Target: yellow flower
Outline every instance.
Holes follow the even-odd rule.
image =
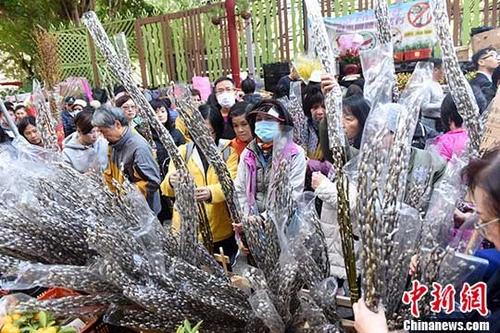
[[[21,333],[20,328],[10,323],[9,324],[5,324],[2,328],[0,332],[1,333]]]

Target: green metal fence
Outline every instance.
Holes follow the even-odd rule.
[[[58,51],[61,63],[63,79],[73,76],[82,77],[86,77],[93,86],[113,85],[117,82],[108,69],[105,60],[98,50],[94,49],[92,40],[84,26],[76,26],[70,24],[52,28],[49,30],[58,36]],[[137,51],[135,45],[134,18],[122,18],[110,22],[104,23],[105,30],[112,39],[115,34],[123,31],[127,37],[130,55],[132,60],[137,59]]]
[[[119,32],[126,32],[130,54],[135,63],[139,62],[144,83],[150,86],[161,86],[167,84],[171,79],[189,82],[193,75],[204,75],[212,79],[230,72],[226,19],[219,25],[215,25],[210,21],[214,15],[213,7],[224,17],[224,3],[212,4],[209,11],[204,7],[166,15],[144,19],[122,18],[104,24],[106,31],[111,37]],[[304,52],[306,41],[303,0],[253,0],[250,4],[253,42],[252,46],[256,70],[259,72],[263,64],[291,60],[299,53]],[[94,50],[84,27],[62,26],[52,29],[59,37],[58,49],[61,59],[63,76],[86,76],[93,85],[107,85],[115,83],[116,79],[112,76],[99,52]],[[455,45],[468,45],[471,28],[482,25],[498,26],[500,13],[499,0],[447,0]],[[322,7],[324,16],[340,16],[373,7],[373,0],[322,0]],[[248,69],[245,30],[246,21],[239,16],[237,22],[240,65],[243,71]],[[139,58],[138,44],[143,48],[143,54]],[[147,24],[141,24],[137,31],[137,23],[149,20]],[[136,43],[138,32],[143,43]],[[387,0],[391,3],[397,0]]]

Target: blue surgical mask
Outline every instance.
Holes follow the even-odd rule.
[[[264,143],[268,143],[273,141],[273,140],[280,132],[280,126],[279,122],[266,120],[262,120],[255,123],[255,133],[257,137],[261,139]]]

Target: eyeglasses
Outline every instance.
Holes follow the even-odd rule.
[[[474,224],[474,229],[477,230],[482,237],[486,238],[486,227],[495,223],[496,223],[500,222],[500,218],[496,218],[489,221],[482,223],[480,223],[480,220],[476,221]]]

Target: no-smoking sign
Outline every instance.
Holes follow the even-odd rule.
[[[417,28],[421,28],[427,25],[431,22],[432,18],[430,7],[429,3],[425,2],[419,2],[412,6],[408,12],[407,16],[409,23],[413,26]]]

